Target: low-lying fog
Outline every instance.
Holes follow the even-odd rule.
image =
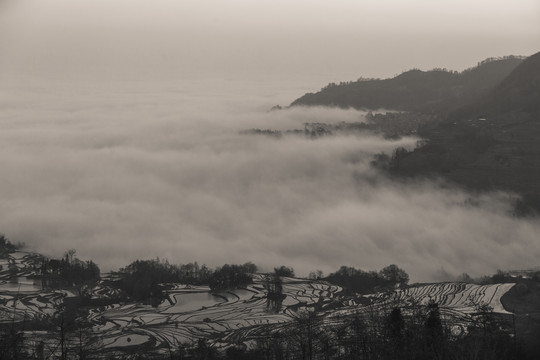
[[[540,253],[538,221],[514,219],[509,215],[511,196],[495,193],[477,198],[462,191],[426,182],[392,183],[368,165],[373,154],[390,151],[397,146],[414,146],[417,138],[390,142],[375,136],[339,136],[313,140],[298,136],[275,138],[239,134],[248,128],[302,129],[305,122],[360,121],[363,112],[325,109],[266,111],[276,104],[286,105],[298,97],[332,82],[353,80],[359,77],[387,77],[414,67],[462,70],[490,56],[525,55],[538,51],[538,1],[526,0],[515,6],[504,0],[490,1],[489,7],[463,0],[446,5],[426,0],[370,2],[287,1],[103,0],[0,0],[0,231],[13,241],[26,242],[28,249],[56,256],[73,247],[81,258],[95,260],[104,270],[121,268],[137,258],[166,258],[175,264],[196,261],[212,266],[252,261],[266,270],[282,265],[293,266],[301,276],[317,268],[327,273],[343,265],[376,270],[393,262],[407,270],[415,281],[440,279],[445,273],[479,275],[498,270],[537,266]]]
[[[496,193],[479,197],[432,182],[393,183],[368,165],[374,153],[391,152],[396,146],[414,146],[416,138],[388,141],[376,136],[334,136],[314,140],[299,136],[270,137],[240,134],[241,129],[302,129],[305,122],[362,121],[364,112],[331,109],[295,109],[267,112],[276,103],[285,104],[305,92],[287,83],[188,80],[180,82],[97,84],[60,85],[4,84],[1,99],[0,164],[0,229],[10,240],[25,242],[28,249],[57,256],[74,247],[81,258],[95,260],[104,270],[121,268],[137,258],[165,258],[174,263],[200,262],[211,266],[252,261],[266,270],[279,265],[293,266],[300,276],[318,268],[326,273],[344,265],[376,270],[393,262],[408,271],[414,281],[438,280],[448,274],[483,275],[501,269],[536,267],[540,253],[538,221],[516,219],[511,216],[511,195]]]

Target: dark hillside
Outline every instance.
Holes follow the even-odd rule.
[[[330,84],[317,93],[309,93],[294,101],[291,105],[315,106],[320,105],[325,106],[350,107],[361,109],[373,109],[384,108],[397,110],[421,112],[445,112],[460,107],[477,99],[501,81],[521,63],[521,58],[512,56],[499,59],[489,59],[482,62],[475,67],[464,71],[460,73],[443,69],[436,69],[429,71],[423,71],[416,69],[405,72],[391,79],[377,80],[365,80],[336,84]]]
[[[467,116],[484,117],[509,113],[521,112],[531,114],[540,114],[540,53],[537,53],[524,60],[515,70],[492,90],[477,102],[468,106],[453,114],[452,118],[466,117]]]
[[[518,213],[523,214],[540,211],[540,147],[537,143],[540,139],[540,52],[525,60],[506,78],[486,95],[472,104],[451,113],[445,121],[422,130],[421,135],[427,139],[426,145],[411,152],[400,152],[398,157],[393,158],[390,165],[390,170],[397,174],[406,175],[430,174],[441,175],[454,181],[479,190],[506,189],[525,195],[523,202],[515,209]]]
[[[489,104],[494,107],[493,112],[497,111],[499,112],[516,111],[525,112],[533,114],[540,114],[540,52],[528,58],[518,67],[498,86],[493,91]]]

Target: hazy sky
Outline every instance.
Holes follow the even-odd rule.
[[[162,76],[169,77],[191,75],[208,76],[297,78],[306,81],[313,79],[324,82],[355,79],[360,76],[383,77],[391,76],[413,67],[425,69],[444,67],[459,70],[472,66],[486,57],[514,54],[527,55],[537,52],[540,41],[540,3],[536,0],[476,0],[440,1],[424,0],[330,1],[308,0],[248,0],[152,0],[4,0],[0,16],[3,72],[32,75],[41,74],[56,76],[61,73],[71,79],[98,75],[137,78]]]
[[[267,113],[272,104],[287,104],[308,91],[314,91],[332,81],[353,80],[361,76],[387,77],[413,67],[464,69],[487,57],[512,54],[529,55],[540,50],[540,2],[534,0],[506,1],[402,1],[234,0],[230,1],[180,0],[0,0],[0,231],[15,241],[25,241],[30,249],[57,256],[74,247],[83,258],[94,258],[104,269],[115,269],[137,258],[166,257],[172,262],[198,261],[214,266],[229,262],[255,262],[267,270],[283,264],[295,267],[302,275],[317,268],[327,272],[344,265],[376,270],[393,262],[405,268],[416,280],[437,280],[443,272],[479,275],[497,270],[538,265],[540,223],[510,217],[512,194],[495,193],[480,196],[431,182],[393,183],[368,166],[373,154],[392,151],[397,145],[414,146],[417,139],[404,139],[396,143],[374,136],[338,136],[315,141],[301,137],[286,137],[280,140],[238,134],[247,128],[300,129],[305,122],[362,121],[364,113],[350,110],[298,109]]]

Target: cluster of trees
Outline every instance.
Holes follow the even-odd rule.
[[[119,287],[135,301],[146,301],[152,298],[161,299],[163,290],[160,284],[172,282],[176,281],[180,276],[179,267],[157,260],[137,260],[120,270],[123,279],[118,283]]]
[[[232,265],[226,264],[213,270],[204,265],[200,266],[196,263],[191,263],[187,265],[175,265],[156,259],[154,260],[137,260],[119,271],[123,279],[116,285],[122,290],[133,300],[146,302],[159,303],[165,296],[165,291],[168,283],[178,283],[200,285],[208,285],[212,291],[244,287],[251,283],[253,275],[257,270],[257,266],[250,262],[239,265]],[[345,288],[352,292],[365,293],[405,286],[410,279],[406,272],[395,265],[389,265],[378,272],[372,271],[365,271],[351,267],[343,266],[337,271],[327,276],[325,280]],[[281,288],[281,277],[294,277],[295,273],[293,267],[281,266],[274,268],[273,274],[269,275],[274,290],[269,292],[276,298],[281,298],[281,292],[274,289]],[[312,278],[322,278],[322,272],[311,273]]]
[[[159,302],[163,297],[164,285],[168,283],[180,283],[196,285],[207,284],[212,274],[212,270],[205,265],[199,266],[197,262],[193,263],[179,265],[171,264],[166,260],[162,261],[159,258],[150,260],[136,260],[124,268],[120,269],[119,273],[123,279],[117,285],[122,290],[131,298],[136,301],[146,301]]]
[[[41,266],[41,276],[43,287],[48,288],[74,287],[78,289],[80,295],[85,295],[88,291],[100,278],[100,269],[92,260],[86,261],[78,259],[75,255],[75,250],[68,250],[60,260],[56,259],[44,259]]]
[[[10,253],[12,253],[21,248],[24,247],[24,244],[19,244],[21,243],[15,244],[11,243],[11,242],[4,234],[0,234],[0,258],[4,258]]]
[[[226,264],[216,269],[209,278],[209,285],[212,291],[244,287],[251,283],[252,283],[252,276],[257,270],[257,266],[250,262],[240,265],[230,265]]]
[[[267,302],[266,304],[268,312],[277,313],[281,310],[283,300],[287,297],[283,292],[283,284],[282,277],[295,277],[294,268],[285,266],[274,267],[274,272],[266,275],[264,285],[267,292],[266,298]]]
[[[280,277],[294,277],[295,275],[294,269],[292,267],[288,267],[283,265],[282,266],[274,268],[274,272],[275,276]]]
[[[164,291],[168,283],[178,283],[194,285],[209,285],[212,290],[220,290],[230,288],[243,287],[252,282],[252,276],[257,270],[257,266],[250,262],[240,265],[232,265],[226,264],[213,270],[205,265],[199,266],[196,262],[183,265],[170,264],[167,260],[161,262],[160,258],[151,260],[136,260],[124,268],[120,269],[119,273],[123,279],[117,285],[132,299],[138,301],[144,301],[159,302],[164,296]]]
[[[334,284],[339,285],[350,291],[364,294],[387,289],[393,289],[397,287],[402,287],[408,284],[409,276],[404,270],[393,264],[382,269],[378,272],[374,271],[364,271],[353,267],[343,266],[337,271],[328,275],[325,279],[326,280]]]
[[[523,60],[527,58],[526,56],[506,55],[508,56],[492,57],[486,58],[486,59],[477,63],[477,67],[481,67],[483,65],[493,62],[497,61],[512,60]],[[475,68],[470,68],[472,69],[467,69],[463,72],[470,71]]]

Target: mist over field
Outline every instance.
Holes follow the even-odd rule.
[[[111,1],[0,1],[0,231],[13,241],[26,242],[28,250],[56,256],[73,247],[82,259],[93,259],[104,270],[117,269],[138,258],[165,258],[174,263],[200,262],[210,266],[251,261],[267,270],[280,265],[292,266],[300,276],[318,268],[328,274],[343,264],[374,271],[393,263],[405,269],[414,281],[440,280],[466,272],[475,277],[502,269],[525,268],[538,265],[540,222],[511,217],[513,195],[502,193],[477,195],[434,181],[393,182],[368,165],[376,153],[390,153],[398,146],[415,147],[416,137],[391,142],[378,136],[333,136],[313,140],[302,136],[267,137],[241,134],[244,129],[303,129],[304,122],[362,121],[365,112],[320,108],[267,111],[276,104],[286,105],[308,91],[315,91],[331,81],[354,80],[361,76],[385,77],[413,67],[463,69],[487,57],[511,54],[526,55],[536,51],[540,32],[536,23],[540,8],[533,0],[507,10],[505,0],[471,4],[462,0],[442,8],[427,1],[388,1],[376,6],[368,2],[345,1],[339,6],[323,1],[255,2],[236,0],[227,5],[214,1]]]
[[[46,94],[13,88],[11,93],[3,93],[0,161],[2,165],[0,195],[1,229],[12,241],[24,241],[30,249],[56,256],[73,247],[81,257],[94,259],[103,269],[116,269],[138,258],[160,257],[176,263],[196,261],[213,266],[252,261],[266,270],[282,264],[294,267],[301,276],[312,270],[333,271],[343,264],[366,269],[379,269],[391,263],[401,265],[416,281],[440,279],[444,272],[457,275],[464,271],[477,276],[500,268],[519,268],[535,265],[540,249],[536,241],[540,223],[511,218],[511,195],[499,193],[476,197],[463,191],[431,182],[396,183],[389,180],[368,165],[373,155],[381,152],[390,153],[397,146],[413,147],[418,139],[408,137],[398,141],[388,141],[376,136],[337,136],[314,139],[293,135],[276,138],[240,134],[248,128],[302,129],[304,122],[361,121],[366,113],[350,110],[313,108],[267,112],[274,98],[251,93],[249,106],[245,106],[245,84],[213,82],[218,90],[210,97],[184,91],[186,86],[125,84],[103,90],[89,87],[50,88]],[[188,86],[196,90],[197,81]]]

